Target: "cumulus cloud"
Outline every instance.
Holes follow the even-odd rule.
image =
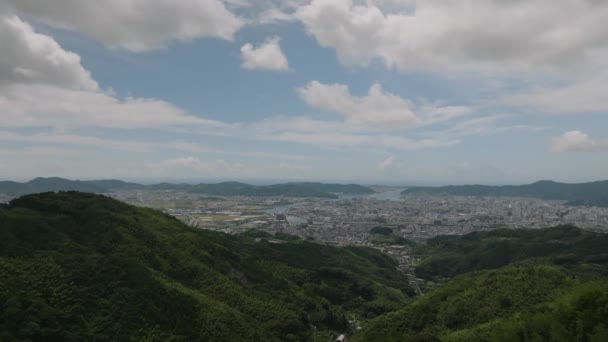
[[[0,56],[0,128],[51,127],[59,129],[81,126],[115,128],[164,128],[173,126],[204,127],[226,127],[226,124],[193,116],[165,101],[147,98],[129,98],[121,99],[108,92],[101,91],[86,69],[80,64],[80,58],[77,54],[64,50],[52,37],[35,32],[31,26],[15,16],[0,17],[0,44],[6,48]]]
[[[378,165],[378,169],[382,171],[386,171],[385,170],[395,164],[395,160],[394,156],[389,156],[389,157],[381,161]]]
[[[358,97],[351,95],[348,86],[339,84],[324,84],[317,81],[312,81],[305,87],[298,89],[299,95],[309,106],[342,115],[347,122],[355,125],[372,128],[389,128],[413,126],[420,122],[411,109],[412,105],[409,101],[398,96],[384,91],[378,82],[371,86],[366,96]]]
[[[564,133],[563,135],[554,139],[552,146],[552,151],[561,153],[568,152],[608,152],[608,140],[595,140],[588,135],[580,131],[577,130]]]
[[[310,107],[338,115],[339,119],[321,120],[303,116],[291,117],[277,117],[269,118],[246,127],[249,131],[256,132],[256,138],[262,140],[279,141],[326,147],[349,147],[385,150],[414,150],[449,146],[459,143],[458,138],[437,136],[425,138],[406,137],[398,133],[410,128],[435,124],[475,113],[473,108],[461,106],[442,106],[437,103],[424,102],[417,105],[402,97],[383,90],[379,83],[373,84],[364,96],[356,96],[351,93],[349,87],[341,84],[325,84],[318,81],[313,81],[296,91]]]
[[[172,40],[187,41],[203,37],[210,37],[231,40],[236,32],[244,25],[244,20],[231,13],[221,0],[121,0],[87,1],[59,0],[49,1],[27,0],[3,0],[17,15],[34,19],[51,26],[83,33],[111,48],[120,48],[138,52],[163,47]]]
[[[241,66],[245,69],[261,69],[279,71],[289,70],[288,61],[279,44],[280,40],[278,37],[272,37],[267,39],[264,43],[256,47],[249,43],[245,44],[241,48],[242,63]]]
[[[470,114],[474,111],[471,107],[455,106],[442,107],[435,104],[427,103],[417,106],[407,99],[383,90],[382,86],[378,83],[373,84],[365,96],[352,96],[348,86],[340,84],[326,84],[316,81],[312,81],[307,85],[297,90],[300,96],[309,106],[341,115],[347,123],[355,127],[375,129],[391,129],[412,127],[418,125],[435,123]]]
[[[608,18],[608,2],[592,0],[540,0],[528,1],[472,0],[460,1],[428,0],[387,1],[373,0],[362,2],[350,0],[315,0],[298,8],[295,14],[321,46],[335,49],[338,57],[343,63],[353,65],[364,65],[375,59],[383,61],[387,66],[405,70],[448,68],[467,68],[487,71],[530,70],[547,67],[554,70],[566,67],[575,68],[583,65],[593,54],[605,52],[608,48],[608,33],[605,29],[605,23]]]
[[[25,84],[42,84],[60,86],[65,88],[83,90],[97,90],[98,86],[89,73],[81,64],[79,55],[65,50],[51,37],[36,33],[30,25],[16,16],[0,16],[0,45],[2,49],[0,56],[0,85],[20,83]]]

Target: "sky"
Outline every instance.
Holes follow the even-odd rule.
[[[188,180],[249,180],[263,182],[296,180],[357,182],[367,184],[519,184],[548,179],[573,183],[608,178],[608,2],[599,0],[126,0],[78,1],[0,0],[0,179],[24,180],[39,176],[56,176],[77,179],[121,178],[131,180],[173,179]]]

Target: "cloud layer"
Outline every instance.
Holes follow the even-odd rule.
[[[50,26],[71,30],[85,34],[111,48],[118,48],[139,52],[163,47],[173,40],[188,41],[203,37],[210,37],[231,40],[236,32],[244,25],[244,20],[231,13],[220,0],[121,0],[87,1],[59,0],[49,1],[27,0],[4,0],[14,12],[21,16],[33,18]]]
[[[82,67],[79,55],[62,49],[53,38],[35,32],[31,26],[16,16],[0,16],[0,45],[2,49],[0,56],[0,86],[10,84],[38,84],[53,85],[71,89],[88,90],[98,90],[98,85],[91,77],[90,73]]]
[[[567,132],[553,141],[552,149],[553,151],[562,153],[567,152],[608,152],[608,140],[595,140],[588,135],[580,131],[576,130]]]
[[[267,39],[264,43],[256,47],[249,43],[246,44],[241,47],[242,64],[241,66],[245,69],[261,69],[279,71],[284,71],[289,69],[289,66],[287,58],[284,54],[279,44],[280,40],[278,37],[272,37]]]
[[[347,64],[366,64],[375,59],[381,59],[387,66],[405,70],[412,70],[438,68],[469,68],[488,71],[527,70],[541,67],[558,68],[565,66],[582,66],[592,54],[606,53],[608,48],[608,34],[604,27],[608,14],[608,3],[594,0],[543,0],[521,1],[481,0],[449,1],[441,0],[369,1],[364,3],[351,0],[314,0],[309,4],[302,6],[295,13],[296,17],[303,22],[307,30],[322,46],[335,49],[340,60]]]

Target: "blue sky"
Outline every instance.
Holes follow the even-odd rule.
[[[290,180],[316,180],[395,184],[524,183],[542,179],[576,182],[608,178],[608,34],[603,25],[608,18],[608,3],[573,0],[515,2],[468,0],[457,3],[443,0],[273,0],[181,0],[134,0],[74,3],[69,1],[0,0],[0,162],[0,178],[21,180],[43,175],[85,179],[95,178],[208,180],[233,179],[263,182]]]

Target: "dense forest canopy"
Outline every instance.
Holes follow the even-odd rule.
[[[487,232],[476,232],[461,236],[441,236],[430,240],[426,245],[416,247],[413,253],[423,257],[416,269],[416,274],[432,283],[439,282],[444,283],[397,312],[385,314],[371,321],[357,337],[356,341],[602,341],[608,341],[608,235],[589,232],[568,225],[554,228],[531,230],[512,230],[504,229]]]

